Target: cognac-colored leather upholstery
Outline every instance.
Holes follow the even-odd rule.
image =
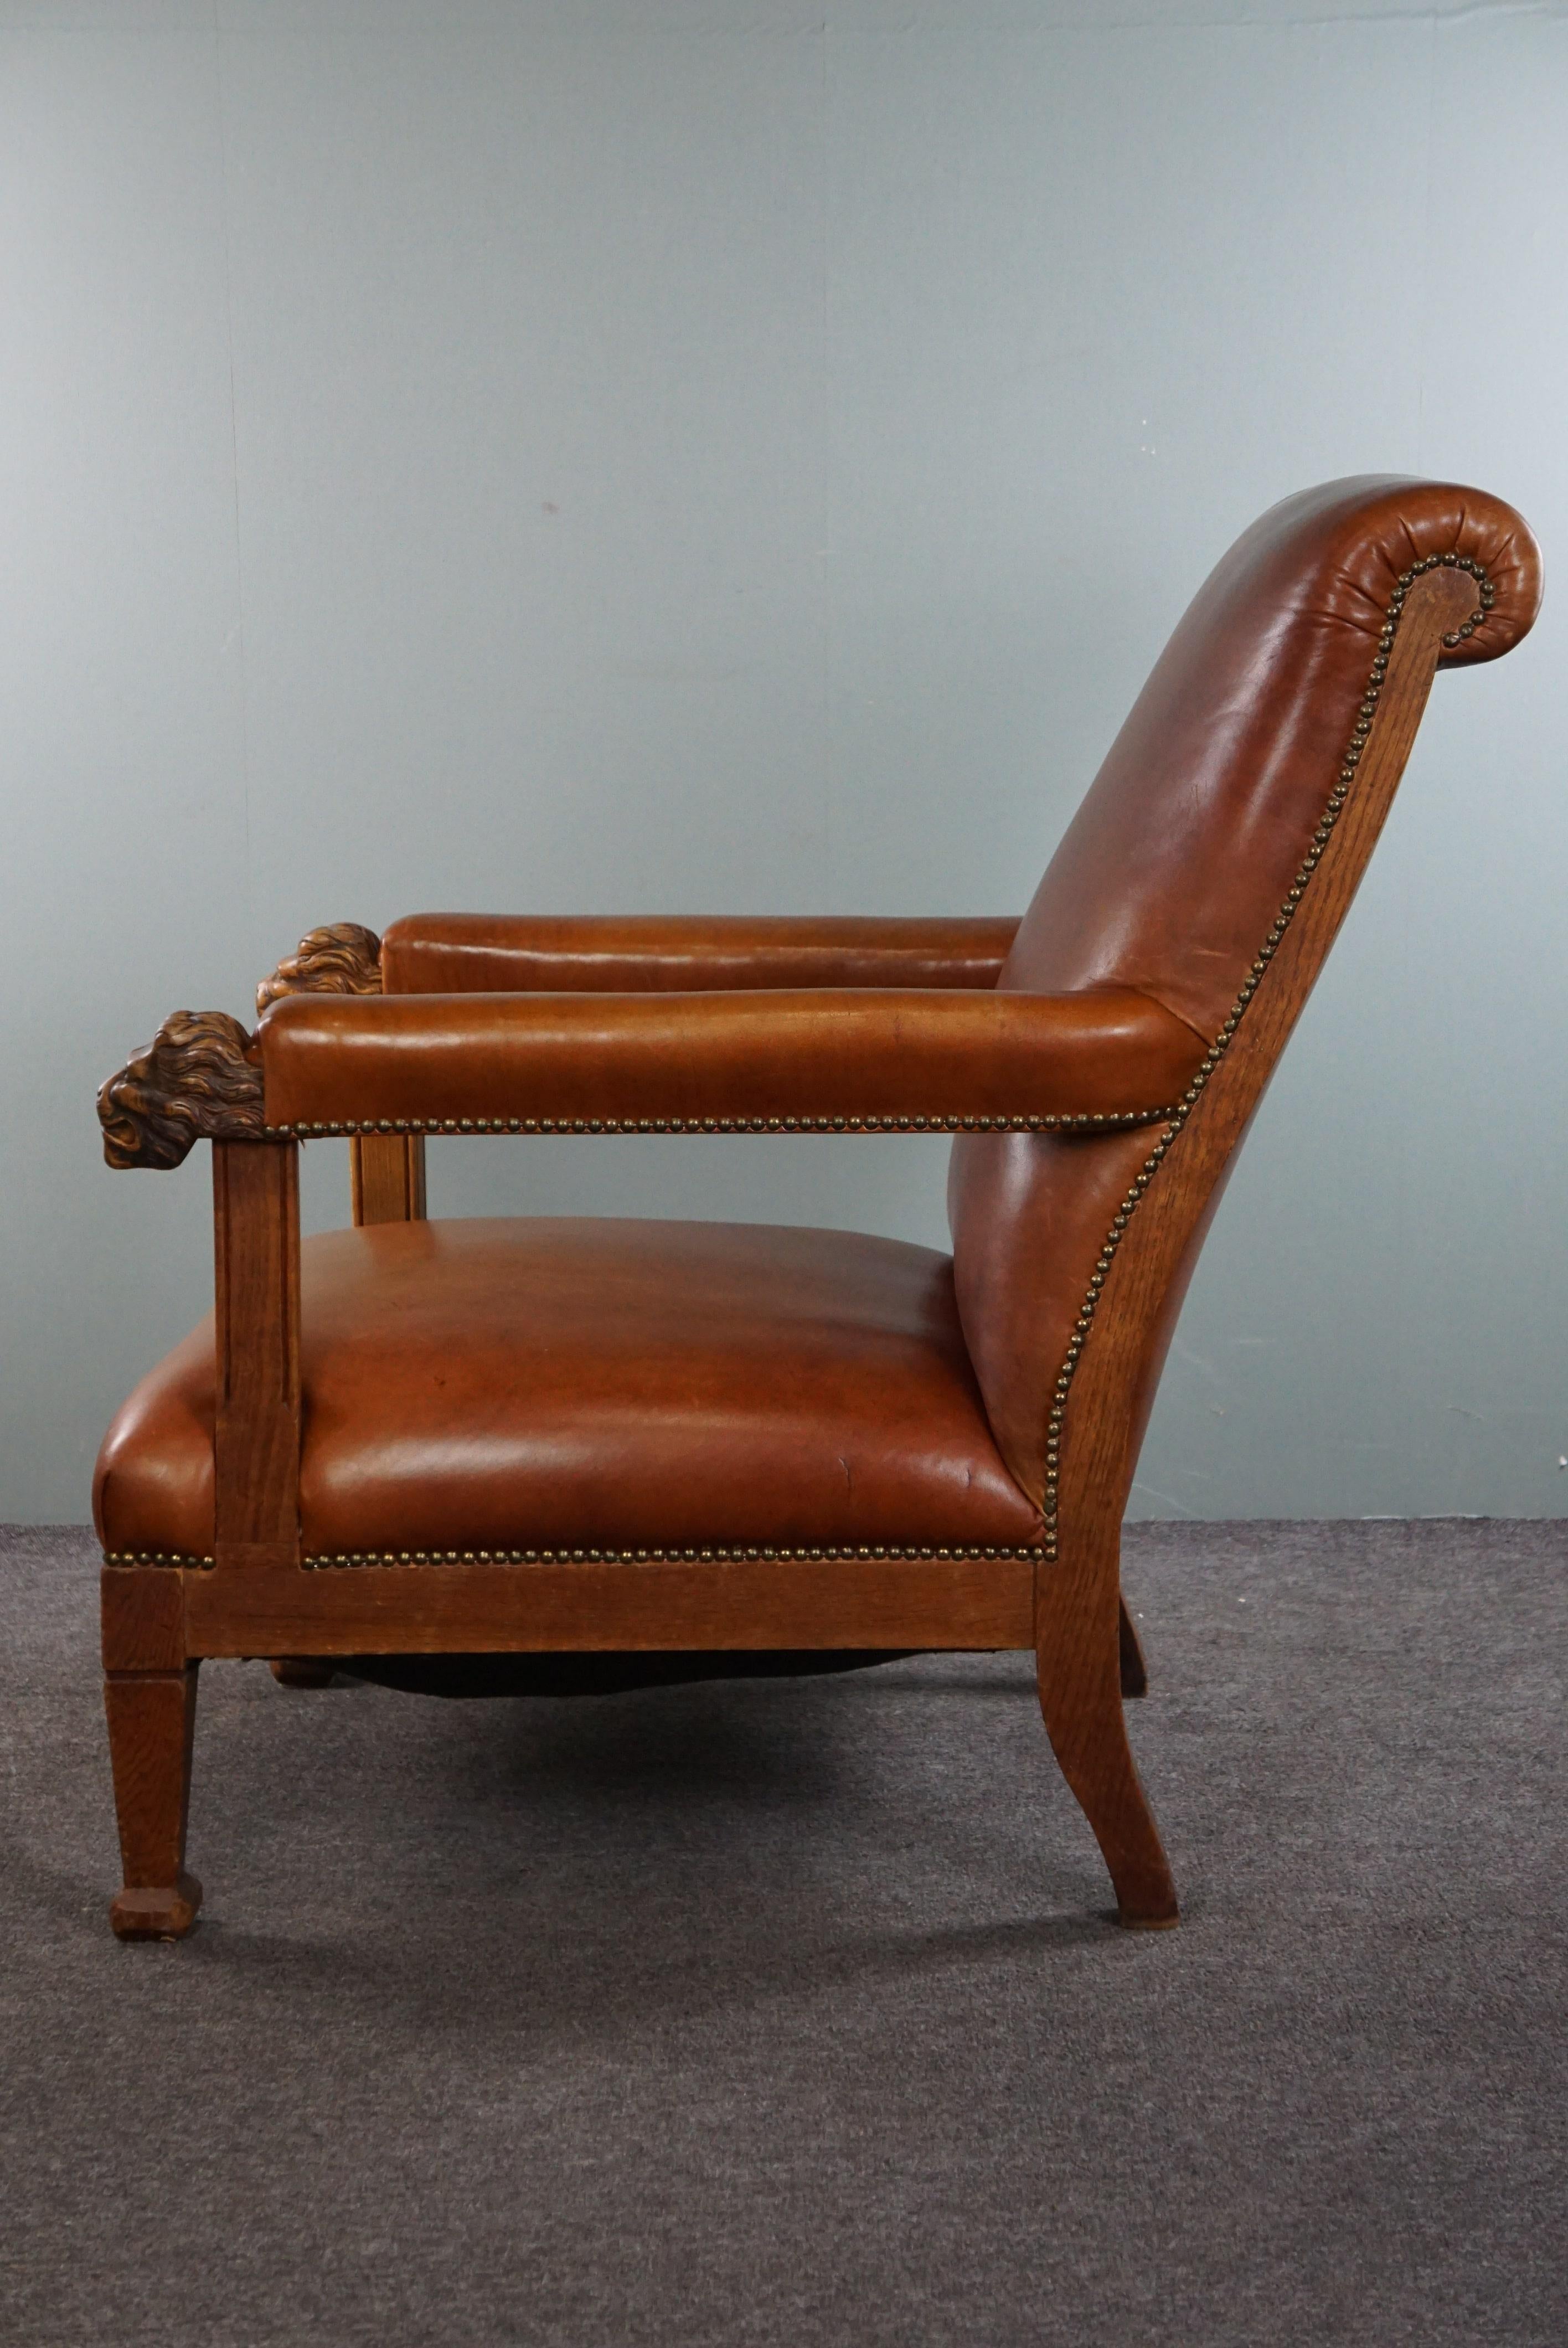
[[[1485,572],[1491,606],[1445,659],[1489,659],[1526,633],[1540,598],[1539,554],[1518,516],[1498,500],[1437,484],[1368,479],[1333,484],[1276,507],[1223,560],[1169,644],[1016,932],[1004,922],[557,922],[425,915],[387,932],[385,997],[302,994],[273,1004],[258,1030],[267,1121],[275,1127],[499,1120],[946,1119],[1151,1113],[1178,1100],[1235,1002],[1320,824],[1366,700],[1386,613],[1413,564],[1451,557]],[[960,1137],[951,1161],[952,1283],[944,1259],[832,1236],[568,1224],[387,1228],[311,1242],[306,1250],[302,1506],[307,1549],[883,1540],[1029,1542],[1040,1523],[1049,1403],[1112,1222],[1159,1137],[1151,1129]],[[210,1540],[210,1335],[199,1332],[134,1397],[106,1446],[103,1525],[112,1548],[185,1550]]]
[[[99,1095],[110,1163],[173,1165],[199,1133],[213,1139],[219,1337],[209,1322],[140,1386],[111,1429],[99,1461],[106,1691],[126,1882],[110,1915],[126,1937],[188,1931],[201,1895],[183,1859],[198,1661],[270,1653],[294,1676],[344,1655],[397,1684],[466,1689],[623,1684],[681,1673],[698,1654],[798,1656],[1034,1641],[1045,1726],[1109,1867],[1123,1923],[1163,1929],[1178,1917],[1173,1877],[1130,1754],[1121,1701],[1143,1677],[1119,1585],[1118,1535],[1148,1407],[1184,1286],[1235,1148],[1334,935],[1396,787],[1437,661],[1491,658],[1527,632],[1540,595],[1537,551],[1521,519],[1495,499],[1436,484],[1372,479],[1332,484],[1274,509],[1222,561],[1174,634],[1020,925],[415,920],[376,942],[350,923],[313,935],[279,975],[254,1042],[226,1014],[176,1014]],[[657,1221],[381,1222],[423,1212],[421,1129],[543,1126],[962,1125],[948,1186],[955,1257],[853,1234]],[[298,1293],[298,1137],[351,1129],[360,1229],[305,1241]],[[994,1130],[1089,1117],[1099,1129]]]
[[[948,1258],[893,1241],[830,1231],[676,1222],[524,1219],[384,1226],[310,1239],[303,1244],[302,1522],[306,1554],[579,1547],[1033,1545],[1042,1527],[997,1456],[958,1326]],[[213,1334],[208,1321],[139,1385],[113,1424],[99,1457],[94,1512],[108,1551],[210,1554],[213,1537]]]
[[[1385,617],[1400,577],[1424,558],[1454,556],[1485,569],[1496,601],[1471,635],[1444,651],[1448,664],[1497,657],[1528,631],[1541,599],[1540,551],[1517,514],[1500,500],[1439,483],[1362,478],[1332,483],[1277,504],[1241,538],[1215,569],[1175,631],[1055,854],[1020,929],[998,983],[1002,991],[1056,994],[1089,987],[1132,987],[1162,1003],[1212,1042],[1230,1011],[1307,855],[1357,726]],[[1146,1136],[964,1136],[955,1143],[948,1195],[960,1317],[1000,1448],[1021,1486],[1038,1498],[1044,1488],[1048,1400],[1109,1226],[1148,1154]]]
[[[1166,1108],[1177,1099],[1201,1061],[1204,1042],[1179,1018],[1135,991],[1105,988],[1067,996],[959,989],[356,997],[301,994],[272,1004],[257,1031],[270,1125],[497,1117],[568,1119],[927,1117],[1119,1115]]]
[[[692,991],[710,989],[993,987],[1018,926],[1017,916],[968,918],[715,917],[558,917],[435,913],[404,917],[388,927],[382,940],[382,982],[385,994]]]

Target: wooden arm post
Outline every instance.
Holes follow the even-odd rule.
[[[299,1350],[299,1245],[298,1144],[283,1141],[213,1143],[217,1349],[217,1411],[215,1438],[215,1562],[220,1572],[251,1563],[298,1564],[300,1559],[299,1487],[301,1407]]]
[[[299,1260],[298,1144],[219,1144],[213,1146],[218,1406],[215,1437],[216,1560],[220,1566],[298,1563],[301,1553],[298,1492],[302,1426],[299,1355]],[[333,1669],[310,1658],[279,1657],[271,1662],[274,1676],[285,1686],[321,1687],[332,1684]]]

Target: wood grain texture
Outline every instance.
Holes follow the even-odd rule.
[[[415,1221],[425,1220],[425,1143],[424,1135],[354,1136],[349,1142],[354,1222],[358,1226]]]
[[[257,988],[256,1002],[258,1014],[288,994],[303,992],[322,992],[357,994],[380,994],[383,985],[381,941],[376,933],[361,924],[347,922],[322,926],[306,933],[292,955],[286,957]]]
[[[192,1653],[204,1655],[517,1652],[780,1648],[1028,1649],[1035,1643],[1032,1565],[1028,1560],[888,1559],[853,1563],[807,1560],[652,1563],[445,1564],[307,1570],[261,1564],[187,1574],[187,1636]]]
[[[108,1673],[104,1686],[124,1883],[111,1906],[111,1926],[120,1939],[179,1939],[190,1929],[200,1903],[201,1889],[184,1866],[198,1668],[194,1663],[176,1673]]]
[[[1128,1747],[1121,1700],[1120,1529],[1147,1413],[1190,1272],[1230,1164],[1348,910],[1384,822],[1427,701],[1444,633],[1467,619],[1478,602],[1475,582],[1465,573],[1436,569],[1411,586],[1356,780],[1317,867],[1219,1065],[1157,1163],[1113,1257],[1067,1398],[1057,1509],[1058,1558],[1038,1569],[1037,1623],[1040,1703],[1054,1750],[1099,1840],[1117,1891],[1123,1923],[1157,1927],[1177,1920],[1169,1868]]]
[[[110,1672],[180,1672],[186,1664],[184,1574],[175,1568],[106,1565],[100,1572],[100,1592],[103,1664]]]
[[[1148,1674],[1141,1641],[1123,1598],[1119,1601],[1119,1652],[1121,1692],[1124,1699],[1141,1699],[1148,1694]]]
[[[297,1560],[300,1553],[299,1474],[301,1438],[298,1144],[284,1142],[213,1145],[217,1350],[217,1410],[215,1441],[215,1557],[220,1564]]]
[[[262,1072],[248,1056],[252,1040],[244,1028],[227,1013],[177,1011],[164,1021],[156,1036],[103,1085],[97,1098],[106,1162],[114,1169],[147,1168],[167,1169],[179,1166],[197,1139],[261,1134],[263,1120]]]

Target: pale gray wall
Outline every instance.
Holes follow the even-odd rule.
[[[254,979],[311,923],[431,907],[916,911],[1019,908],[1169,628],[1217,554],[1262,507],[1319,478],[1388,467],[1467,478],[1516,499],[1553,551],[1568,546],[1568,23],[1559,12],[1144,5],[694,5],[0,4],[0,788],[4,808],[3,1518],[81,1519],[99,1430],[131,1379],[203,1308],[210,1275],[205,1152],[176,1176],[111,1176],[98,1161],[94,1086],[176,1004],[245,1010]],[[1564,631],[1561,602],[1512,660],[1441,683],[1391,833],[1234,1182],[1184,1321],[1138,1488],[1143,1513],[1559,1512],[1564,1502]],[[861,1225],[942,1243],[942,1146],[876,1142],[448,1145],[433,1150],[435,1208],[630,1209]],[[343,1146],[308,1153],[313,1220],[344,1219]]]

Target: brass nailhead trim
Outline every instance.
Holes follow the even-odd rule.
[[[212,1557],[174,1552],[103,1552],[103,1563],[108,1567],[137,1567],[150,1566],[193,1570],[211,1570],[215,1561]]]
[[[307,1558],[302,1561],[306,1571],[390,1566],[439,1566],[466,1563],[517,1565],[591,1562],[620,1564],[660,1564],[668,1562],[825,1561],[941,1560],[989,1561],[1008,1559],[1036,1560],[1045,1555],[1041,1549],[970,1546],[785,1546],[720,1544],[702,1547],[633,1549],[583,1547],[562,1549],[358,1553]]]
[[[1451,552],[1426,557],[1400,574],[1391,595],[1355,726],[1308,852],[1218,1035],[1167,1128],[1122,1202],[1099,1254],[1054,1386],[1047,1429],[1044,1509],[1047,1560],[1054,1560],[1058,1553],[1058,1506],[1061,1437],[1068,1395],[1116,1251],[1133,1214],[1224,1056],[1278,947],[1328,842],[1350,791],[1376,712],[1399,623],[1410,587],[1420,575],[1438,568],[1460,569],[1479,582],[1481,608],[1469,621],[1443,636],[1443,646],[1452,649],[1473,634],[1493,607],[1497,592],[1482,565]]]
[[[665,1549],[596,1548],[363,1552],[303,1558],[302,1570],[309,1571],[388,1566],[438,1566],[464,1563],[516,1565],[589,1562],[625,1564],[681,1562],[910,1560],[1040,1560],[1047,1553],[1039,1547],[866,1545],[792,1547],[722,1545]],[[118,1567],[149,1566],[211,1570],[214,1559],[181,1553],[147,1552],[105,1552],[104,1564]]]
[[[1125,1129],[1160,1123],[1178,1113],[1174,1105],[1150,1109],[1096,1114],[950,1117],[945,1116],[692,1118],[494,1118],[347,1120],[266,1125],[265,1138],[373,1137],[411,1134],[569,1136],[596,1134],[753,1134],[772,1136],[809,1134],[916,1133]]]

